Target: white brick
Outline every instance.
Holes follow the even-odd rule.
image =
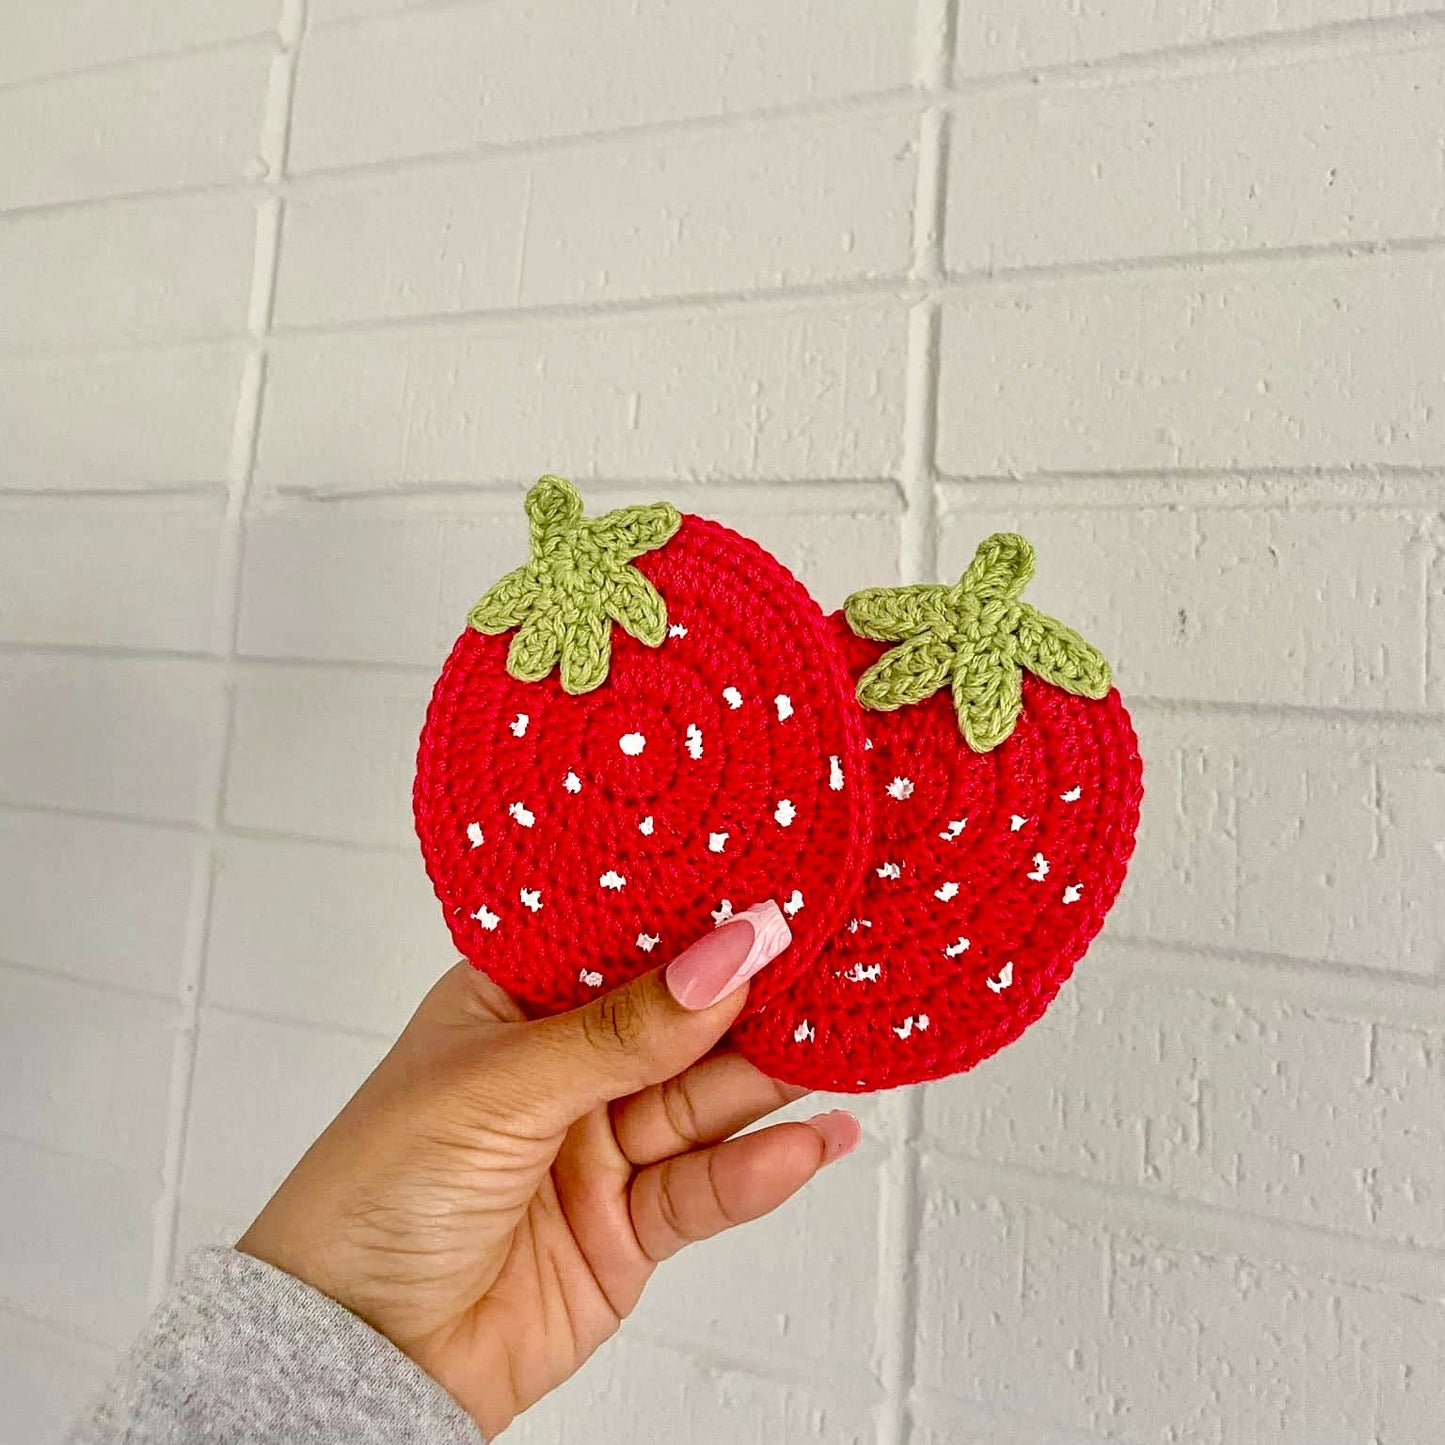
[[[1445,1242],[1445,1151],[1413,1121],[1436,1117],[1445,1103],[1445,1035],[1371,1025],[1370,1019],[1261,997],[1242,1000],[1201,989],[1187,990],[1100,977],[1087,958],[1042,1022],[979,1070],[924,1092],[927,1138],[938,1149],[1090,1179],[1314,1227],[1438,1248]]]
[[[731,1351],[762,1350],[772,1359],[804,1360],[867,1377],[881,1343],[871,1325],[876,1310],[881,1173],[886,1157],[880,1145],[869,1141],[854,1156],[814,1182],[775,1214],[683,1252],[653,1279],[635,1320],[651,1336]],[[806,1114],[822,1107],[811,1099]]]
[[[258,465],[264,483],[322,493],[438,482],[516,481],[550,468],[579,479],[676,476],[690,479],[876,477],[892,474],[900,448],[906,317],[902,305],[853,310],[765,311],[677,320],[644,316],[496,330],[460,338],[303,342],[279,345],[273,355]]]
[[[105,504],[70,500],[0,507],[0,640],[16,642],[201,651],[209,645],[212,599],[224,504],[219,497],[213,500]]]
[[[103,65],[155,53],[259,35],[273,29],[279,17],[281,0],[57,0],[53,3],[28,8],[24,26],[13,26],[0,53],[0,83]]]
[[[526,229],[530,170],[521,163],[493,161],[459,167],[453,164],[322,182],[299,188],[287,201],[275,313],[278,327],[318,325],[366,319],[484,311],[517,305],[522,251]]]
[[[964,1405],[915,1391],[910,1400],[910,1430],[906,1445],[1099,1445],[1107,1438],[1088,1432],[1066,1431],[1051,1423],[1046,1434],[1040,1434],[1041,1426],[1018,1417],[1001,1418],[986,1407]]]
[[[696,137],[614,152],[573,154],[534,163],[520,298],[523,304],[588,303],[643,297],[823,285],[903,273],[909,264],[918,125],[913,116],[870,116],[775,122],[736,134]]]
[[[919,1253],[918,1377],[923,1385],[1036,1426],[1093,1431],[1110,1440],[1264,1441],[1308,1445],[1327,1439],[1427,1440],[1445,1381],[1437,1343],[1445,1323],[1441,1301],[1334,1279],[1328,1267],[1307,1271],[1151,1239],[981,1191],[964,1166],[939,1165],[926,1172],[925,1218]]]
[[[202,1011],[185,1156],[184,1193],[188,1205],[252,1218],[386,1052],[384,1041],[324,1032],[313,1028],[235,1016],[209,1008]],[[338,977],[336,987],[344,989],[347,980]]]
[[[427,682],[328,673],[312,677],[246,681],[237,690],[225,804],[225,820],[233,825],[362,842],[406,846],[412,840],[411,791],[417,745],[430,692]]]
[[[86,490],[157,487],[225,481],[243,363],[240,351],[202,350],[97,360],[67,358],[0,363],[0,490]]]
[[[180,821],[197,819],[201,813],[207,770],[221,719],[219,676],[204,666],[179,662],[112,660],[90,657],[13,654],[0,658],[0,801],[85,809]]]
[[[0,966],[0,1134],[158,1177],[163,1162],[171,1069],[171,1048],[178,1016],[177,1006],[96,989],[88,985],[36,976]]]
[[[940,562],[942,575],[955,578],[968,563],[978,542],[993,530],[1018,530],[1039,550],[1038,573],[1027,599],[1078,629],[1110,658],[1123,693],[1222,702],[1412,711],[1425,706],[1425,659],[1418,643],[1426,622],[1426,516],[1404,512],[1356,509],[1135,507],[982,510],[958,508],[944,515]]]
[[[98,348],[116,344],[237,334],[245,329],[256,231],[256,201],[244,195],[203,195],[152,200],[129,200],[0,220],[0,310],[7,318],[4,346],[16,350],[74,347]]]
[[[1354,741],[1327,722],[1212,718],[1140,707],[1134,715],[1146,768],[1146,790],[1137,850],[1111,926],[1120,936],[1275,953],[1298,958],[1431,975],[1443,962],[1441,905],[1445,895],[1445,849],[1441,848],[1445,801],[1445,772],[1438,749],[1419,754]]]
[[[308,29],[314,29],[322,25],[410,9],[429,4],[433,0],[309,0],[307,11]]]
[[[717,511],[727,524],[760,542],[799,578],[826,612],[841,606],[846,595],[864,586],[896,585],[900,580],[901,516],[894,511],[861,507],[845,513],[846,495],[835,489],[830,511],[746,510],[740,506]],[[769,501],[783,501],[773,492]]]
[[[867,0],[851,9],[847,26],[809,0],[743,0],[723,8],[667,0],[571,0],[542,9],[468,5],[429,9],[316,32],[307,38],[295,103],[291,162],[300,170],[757,110],[907,86],[911,81],[913,14],[890,0]]]
[[[239,635],[241,651],[258,656],[415,663],[438,668],[465,624],[466,613],[489,584],[528,556],[527,528],[519,494],[514,505],[496,516],[482,518],[423,515],[380,517],[337,515],[325,507],[304,512],[253,516],[248,523]]]
[[[114,1360],[113,1351],[78,1341],[71,1332],[39,1325],[32,1319],[0,1312],[0,1399],[5,1400],[7,1438],[22,1445],[59,1445],[69,1425],[110,1375]]]
[[[241,1204],[234,1208],[210,1208],[191,1205],[183,1200],[177,1215],[172,1278],[183,1268],[195,1250],[213,1247],[232,1247],[247,1230],[258,1212],[258,1206]]]
[[[899,273],[908,267],[916,148],[912,117],[872,117],[775,122],[742,132],[691,137],[513,161],[441,166],[303,191],[288,207],[277,315],[282,325],[312,325],[382,316],[393,317],[822,285]]]
[[[1370,242],[1441,234],[1443,216],[1438,196],[1438,116],[1445,111],[1445,72],[1437,50],[1359,56],[1293,67],[1285,84],[1275,67],[1128,84],[971,97],[954,112],[949,190],[952,208],[946,229],[949,266],[958,269],[1024,266],[1275,247]],[[1062,206],[1069,217],[1066,227],[1054,223]]]
[[[66,1328],[87,1339],[108,1344],[126,1343],[147,1315],[147,1278],[151,1265],[153,1211],[158,1202],[159,1184],[99,1163],[57,1154],[0,1136],[0,1175],[6,1186],[0,1197],[0,1305]]]
[[[0,955],[6,961],[57,974],[159,993],[174,993],[180,976],[191,897],[196,841],[186,834],[131,824],[0,810],[0,876],[6,880],[5,935]]]
[[[1294,32],[1331,24],[1414,15],[1437,10],[1439,0],[1280,0],[1265,6],[1254,0],[1212,0],[1208,3],[1161,5],[1155,0],[1083,0],[1062,10],[1050,0],[982,0],[960,7],[957,23],[957,67],[960,75],[1002,73],[1042,66],[1084,63],[1116,55],[1214,43],[1254,35]]]
[[[419,855],[373,855],[318,845],[231,840],[217,861],[207,954],[206,993],[208,1002],[314,1023],[392,1035],[398,1033],[429,988],[457,957]]]
[[[0,91],[0,133],[21,140],[7,150],[7,166],[0,173],[0,210],[123,194],[243,180],[255,172],[262,110],[274,47],[257,43],[239,48],[204,52]]]
[[[1445,380],[1434,360],[1445,350],[1445,262],[1426,255],[1267,264],[1010,284],[947,306],[943,320],[941,396],[954,399],[939,421],[939,465],[953,475],[1180,468],[1440,465],[1445,459]]]
[[[1343,755],[1337,743],[1302,754],[1284,745],[1237,757],[1239,850],[1238,935],[1243,946],[1341,962],[1351,961],[1422,974],[1440,971],[1445,959],[1445,767]]]
[[[877,1437],[875,1410],[861,1381],[854,1389],[840,1388],[838,1381],[763,1378],[729,1363],[710,1363],[655,1343],[639,1341],[625,1335],[607,1344],[566,1384],[518,1418],[508,1432],[519,1445],[556,1445],[557,1441],[594,1438],[620,1442],[725,1442],[729,1445],[871,1445]]]
[[[528,555],[525,520],[519,500],[498,515],[376,517],[334,514],[325,508],[255,516],[248,525],[240,632],[241,651],[255,656],[409,663],[438,668],[463,626],[467,611],[489,584]],[[769,499],[740,503],[721,499],[716,507],[696,504],[767,547],[804,582],[824,607],[837,606],[848,592],[862,585],[886,585],[898,579],[899,517],[873,504],[848,512],[769,507]],[[646,501],[661,489],[629,489],[630,500]]]

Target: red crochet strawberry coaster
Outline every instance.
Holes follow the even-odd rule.
[[[875,822],[872,859],[851,917],[813,965],[774,1008],[747,1017],[733,1031],[740,1050],[772,1077],[825,1090],[865,1091],[936,1078],[969,1068],[1010,1042],[1042,1014],[1099,928],[1120,887],[1134,842],[1142,789],[1136,737],[1103,658],[1074,632],[1018,600],[1035,562],[1024,538],[1000,533],[987,540],[957,586],[873,589],[855,594],[833,620],[836,642],[855,676],[866,716]]]
[[[866,866],[871,830],[861,718],[827,621],[801,584],[761,547],[712,521],[681,515],[668,504],[627,508],[589,520],[571,483],[545,476],[527,494],[532,560],[500,580],[475,607],[436,684],[419,746],[413,808],[425,862],[458,950],[495,981],[541,1012],[569,1008],[667,960],[735,910],[774,896],[788,917],[794,941],[750,994],[749,1008],[761,1009],[812,963],[851,905]]]

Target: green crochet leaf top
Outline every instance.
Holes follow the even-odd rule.
[[[546,474],[528,492],[524,503],[530,526],[530,560],[495,583],[468,614],[468,625],[489,636],[517,628],[509,648],[506,671],[521,681],[539,681],[560,664],[560,684],[569,695],[595,690],[607,678],[611,655],[611,630],[614,623],[650,648],[660,645],[667,635],[667,613],[663,598],[631,562],[668,542],[682,524],[678,510],[667,502],[621,508],[594,519],[584,519],[582,499],[572,483],[560,477]]]
[[[1112,686],[1109,665],[1100,653],[1072,629],[1018,599],[1036,569],[1033,546],[1016,533],[996,533],[983,542],[957,584],[864,589],[849,596],[843,608],[852,631],[868,639],[897,643],[858,680],[857,696],[865,708],[889,711],[920,701],[949,686],[965,741],[976,752],[989,752],[1012,734],[1022,708],[1022,673],[1025,668],[1053,686],[1090,698],[1103,698]]]

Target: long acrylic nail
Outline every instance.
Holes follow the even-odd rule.
[[[665,976],[667,987],[678,1004],[691,1011],[709,1008],[757,973],[791,942],[791,931],[777,903],[768,900],[748,908],[691,945],[667,966]]]

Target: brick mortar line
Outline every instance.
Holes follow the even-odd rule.
[[[1292,29],[1281,29],[1054,63],[994,73],[954,74],[948,88],[951,96],[964,98],[992,93],[1055,94],[1061,82],[1074,82],[1077,89],[1119,89],[1151,81],[1184,81],[1212,74],[1266,71],[1377,55],[1388,56],[1435,48],[1445,40],[1445,6],[1437,10],[1413,15],[1366,17]]]
[[[1350,464],[1310,467],[1167,467],[982,474],[938,474],[940,515],[998,506],[1069,510],[1332,510],[1423,513],[1444,518],[1445,458],[1438,465]],[[770,512],[843,514],[861,506],[888,508],[903,497],[897,477],[853,475],[827,478],[730,476],[696,482],[639,473],[629,477],[581,477],[590,494],[610,491],[623,501],[640,489],[664,487],[704,505],[722,498],[746,511],[764,499]],[[511,480],[424,481],[328,490],[283,482],[261,487],[253,496],[275,505],[265,516],[303,516],[314,508],[376,508],[385,516],[451,517],[457,503],[471,503],[479,517],[513,513],[522,479]],[[87,506],[220,502],[227,493],[223,482],[81,487],[0,487],[0,512]],[[808,489],[825,489],[831,495],[803,505],[796,499]]]
[[[257,348],[246,334],[233,329],[173,337],[145,337],[89,348],[78,343],[0,351],[0,370],[96,363],[207,350],[275,352],[307,342],[333,341],[353,345],[383,339],[391,344],[442,339],[459,334],[480,337],[494,331],[566,331],[581,323],[655,319],[680,321],[719,320],[767,314],[820,316],[857,306],[868,310],[891,302],[904,309],[931,299],[948,306],[1024,288],[1065,287],[1083,282],[1152,277],[1207,276],[1278,268],[1299,271],[1343,264],[1360,271],[1386,267],[1392,262],[1445,257],[1444,235],[1372,241],[1343,241],[1249,250],[1157,254],[1145,257],[1051,263],[1038,266],[950,273],[931,283],[910,276],[906,265],[887,275],[788,287],[709,292],[685,292],[590,303],[566,302],[390,317],[376,316],[336,322],[273,326]]]
[[[925,1163],[937,1163],[952,1173],[964,1169],[970,1182],[969,1198],[998,1193],[1026,1206],[1036,1204],[1062,1217],[1095,1223],[1111,1234],[1141,1235],[1173,1250],[1215,1257],[1239,1257],[1265,1268],[1308,1273],[1316,1277],[1405,1293],[1445,1294],[1445,1245],[1423,1245],[1353,1234],[1332,1228],[1223,1206],[1191,1197],[1101,1181],[1069,1172],[1048,1170],[923,1144],[918,1151]]]
[[[268,199],[257,209],[255,250],[247,319],[252,345],[238,396],[228,477],[225,525],[218,555],[212,623],[212,654],[221,660],[223,679],[214,754],[209,758],[203,833],[206,844],[196,851],[181,984],[182,1017],[173,1054],[161,1194],[156,1206],[149,1294],[153,1306],[162,1296],[175,1270],[188,1130],[194,1086],[217,844],[223,824],[223,804],[234,723],[234,669],[242,574],[243,517],[254,474],[265,385],[264,341],[269,329],[279,267],[283,202],[278,191],[284,175],[299,53],[304,34],[307,0],[283,0],[279,23],[280,50],[272,62],[258,143],[268,168]]]
[[[278,37],[275,29],[261,29],[248,34],[195,42],[168,49],[148,51],[132,56],[112,58],[81,66],[0,81],[0,95],[19,90],[44,88],[55,82],[61,83],[200,56],[253,46],[266,42],[276,43]]]

